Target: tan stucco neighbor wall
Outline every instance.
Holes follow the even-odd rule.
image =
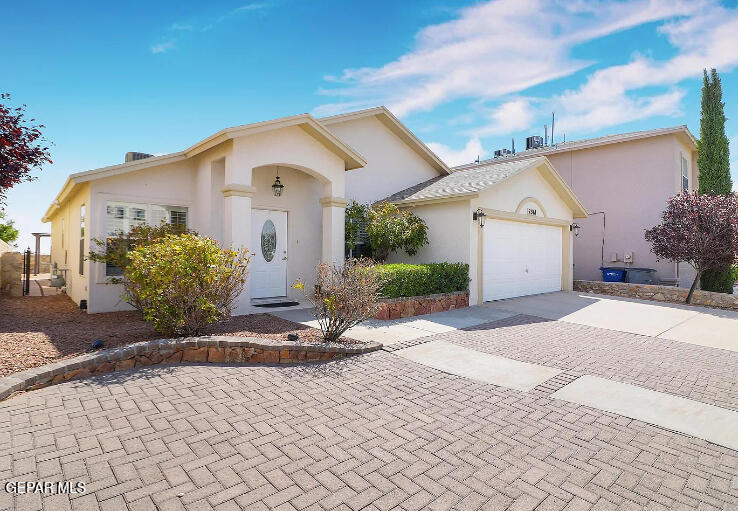
[[[605,211],[606,225],[604,249],[604,266],[623,266],[623,253],[633,252],[633,267],[655,268],[659,278],[676,278],[676,265],[666,261],[657,262],[643,236],[644,230],[658,223],[667,199],[680,191],[680,157],[683,152],[690,164],[690,189],[696,185],[696,171],[695,154],[673,134],[547,155],[550,161],[587,209],[591,217],[576,220],[581,227],[580,235],[574,240],[574,275],[577,280],[601,280],[603,215],[596,212]],[[682,273],[683,284],[691,284],[689,276]],[[609,261],[616,252],[618,262]]]

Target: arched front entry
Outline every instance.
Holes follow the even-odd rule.
[[[224,218],[223,239],[227,244],[248,248],[253,255],[248,279],[234,314],[244,314],[263,310],[254,308],[254,300],[275,299],[298,300],[302,298],[301,292],[291,287],[298,278],[310,283],[313,279],[315,265],[321,261],[340,264],[344,258],[345,162],[299,128],[292,127],[233,140],[232,151],[225,156],[224,185],[222,189]],[[272,188],[278,173],[284,188],[280,197],[275,196]]]

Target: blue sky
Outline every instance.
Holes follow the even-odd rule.
[[[735,182],[738,175],[738,1],[623,0],[619,2],[523,0],[475,2],[449,0],[345,2],[284,0],[204,2],[179,1],[147,2],[0,2],[6,22],[0,35],[3,57],[0,90],[11,93],[14,103],[27,103],[29,113],[45,125],[54,163],[37,173],[39,180],[17,186],[9,192],[6,213],[21,228],[20,248],[31,243],[30,232],[49,230],[39,220],[69,174],[121,162],[125,152],[133,150],[160,154],[179,150],[224,127],[306,112],[323,115],[386,104],[424,141],[451,164],[467,162],[510,144],[512,136],[520,149],[527,134],[540,134],[555,110],[557,138],[565,131],[567,139],[683,124],[698,135],[701,68],[716,66],[722,75]]]

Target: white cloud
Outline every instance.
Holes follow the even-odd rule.
[[[504,103],[490,112],[488,124],[473,131],[476,136],[480,136],[510,134],[524,130],[531,126],[535,118],[535,113],[529,100],[525,99],[515,99]]]
[[[492,99],[519,92],[538,84],[571,74],[591,64],[571,58],[570,51],[575,45],[644,23],[665,20],[680,15],[691,14],[701,7],[701,2],[654,0],[632,0],[625,2],[583,1],[572,4],[562,1],[554,2],[543,0],[496,0],[461,9],[457,19],[422,29],[416,36],[415,49],[378,68],[346,69],[339,78],[332,78],[339,86],[322,93],[378,104],[387,104],[398,115],[403,116],[416,111],[430,110],[443,103],[461,98]]]
[[[457,150],[443,144],[434,142],[430,142],[425,144],[449,166],[455,166],[475,161],[477,157],[484,158],[489,154],[482,146],[481,141],[476,137],[472,137],[466,144],[464,148]]]
[[[164,42],[157,44],[151,46],[151,52],[155,54],[163,53],[175,47],[175,40],[169,40]]]
[[[269,7],[269,3],[248,3],[231,10],[214,18],[211,17],[209,21],[205,23],[197,22],[198,23],[188,22],[173,22],[168,29],[170,33],[174,32],[181,36],[188,32],[193,33],[198,33],[208,32],[219,24],[235,16],[243,13],[260,11]],[[162,53],[174,48],[178,38],[173,36],[164,42],[151,46],[152,53]]]
[[[336,113],[354,108],[386,103],[398,116],[431,110],[444,103],[466,98],[473,102],[469,115],[463,115],[463,124],[476,127],[464,130],[471,136],[483,137],[518,132],[548,119],[552,110],[557,112],[557,131],[576,135],[654,116],[682,116],[683,81],[700,77],[703,68],[717,67],[721,72],[729,72],[738,65],[738,9],[728,9],[715,0],[628,0],[612,2],[602,0],[556,1],[532,0],[493,0],[459,10],[456,19],[419,30],[412,50],[380,67],[347,69],[338,77],[325,77],[330,86],[318,92],[338,100],[318,108]],[[572,58],[572,49],[595,39],[647,23],[660,23],[654,35],[665,38],[674,50],[674,56],[659,60],[644,54],[627,55],[622,63],[599,69],[589,74],[581,86],[556,92],[547,98],[522,96],[526,89],[573,73],[595,63]],[[617,47],[609,55],[617,57]]]

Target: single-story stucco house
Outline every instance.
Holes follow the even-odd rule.
[[[453,172],[384,107],[319,119],[307,114],[223,129],[184,150],[166,155],[148,157],[71,175],[42,219],[52,224],[51,260],[66,272],[67,293],[77,304],[86,299],[88,313],[125,309],[118,286],[105,283],[116,270],[85,259],[92,239],[103,239],[138,224],[179,223],[228,245],[247,247],[253,254],[247,285],[236,307],[236,314],[253,313],[255,302],[302,298],[291,285],[298,277],[309,281],[318,261],[342,262],[345,248],[344,218],[347,201],[372,202],[386,198],[411,209],[428,223],[430,243],[411,260],[419,262],[461,262],[470,264],[470,303],[572,288],[572,222],[588,215],[580,201],[545,156],[518,162],[492,162],[472,169]],[[277,177],[284,187],[279,197],[272,191]],[[399,253],[396,260],[410,260]]]
[[[697,144],[695,138],[686,126],[682,125],[546,145],[485,161],[453,167],[453,172],[482,168],[493,162],[510,162],[545,156],[587,209],[589,216],[576,222],[581,228],[574,242],[574,278],[578,280],[601,280],[600,266],[651,268],[656,270],[654,277],[657,282],[672,282],[684,287],[690,287],[696,273],[688,263],[676,263],[656,259],[644,237],[645,230],[659,223],[668,198],[683,190],[693,191],[698,189]]]

